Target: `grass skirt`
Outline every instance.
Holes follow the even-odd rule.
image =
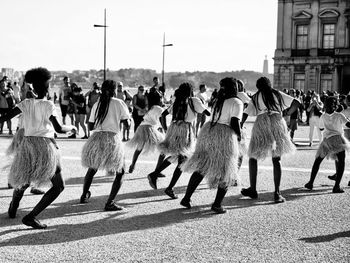
[[[152,125],[140,125],[137,129],[132,139],[126,143],[126,146],[131,148],[135,148],[138,150],[142,150],[142,153],[148,153],[153,152],[156,150],[157,146],[160,142],[164,140],[164,135],[156,129],[156,127]]]
[[[349,151],[350,149],[350,143],[344,136],[340,135],[336,135],[328,138],[323,139],[319,146],[319,147],[316,154],[316,158],[318,157],[325,158],[325,156],[328,160],[330,158],[334,160],[337,160],[337,154],[343,151]]]
[[[98,170],[100,169],[104,169],[108,172],[121,172],[124,167],[124,148],[118,134],[112,132],[102,131],[95,131],[89,138],[83,147],[82,152],[82,164],[84,167],[91,168]]]
[[[208,183],[210,188],[223,187],[229,187],[238,176],[237,168],[239,151],[239,147],[236,134],[229,126],[222,124],[216,124],[214,127],[210,128],[210,124],[208,121],[202,128],[198,136],[194,154],[186,161],[182,167],[182,170],[186,172],[192,172],[197,171],[204,175]]]
[[[192,124],[187,122],[181,121],[176,122],[172,122],[167,132],[164,140],[158,144],[158,149],[162,154],[169,155],[176,157],[180,155],[187,157],[193,152],[194,142],[194,135],[193,131]]]
[[[54,175],[58,166],[60,166],[60,157],[56,143],[53,139],[41,137],[24,137],[21,143],[15,153],[13,161],[10,170],[8,181],[14,188],[19,188],[27,184],[31,184],[36,186],[40,186],[49,184],[51,179]]]
[[[6,152],[8,156],[9,155],[13,155],[17,150],[21,144],[23,140],[24,136],[24,128],[20,128],[15,134],[11,143]]]
[[[263,113],[265,114],[258,115],[255,122],[253,127],[252,132],[251,138],[248,150],[248,157],[258,159],[264,159],[269,156],[276,157],[280,157],[285,154],[292,153],[296,150],[295,146],[292,142],[289,135],[286,123],[280,114],[275,113],[271,114],[267,113]]]

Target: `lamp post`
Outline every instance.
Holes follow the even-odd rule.
[[[163,39],[163,46],[162,44],[163,49],[163,53],[162,68],[162,82],[161,82],[164,87],[164,69],[165,53],[165,47],[172,46],[174,45],[172,44],[165,44],[165,34],[164,32]]]
[[[103,27],[104,29],[104,82],[106,79],[106,29],[108,26],[106,24],[106,9],[104,9],[104,25],[99,25],[95,24],[94,27]]]

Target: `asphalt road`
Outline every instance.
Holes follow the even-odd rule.
[[[259,163],[258,189],[259,197],[256,201],[240,196],[240,188],[248,186],[247,160],[245,157],[241,174],[241,186],[230,188],[223,204],[228,210],[227,214],[217,215],[212,213],[210,207],[217,191],[209,190],[204,180],[192,197],[193,208],[189,210],[183,209],[179,204],[180,199],[171,201],[163,192],[169,182],[175,166],[170,166],[164,173],[168,176],[159,180],[159,190],[153,190],[148,186],[147,174],[154,169],[157,155],[141,156],[133,174],[126,174],[122,188],[115,200],[126,209],[120,212],[104,212],[103,208],[109,192],[113,178],[106,175],[104,171],[98,172],[91,188],[92,196],[88,204],[79,204],[83,180],[86,170],[80,165],[80,152],[85,141],[79,140],[57,139],[62,155],[63,173],[66,179],[66,188],[56,201],[37,217],[49,227],[45,230],[33,230],[22,224],[21,219],[42,197],[31,195],[28,190],[23,198],[16,219],[8,219],[7,212],[12,193],[7,187],[6,171],[0,171],[0,262],[196,262],[350,262],[350,188],[346,186],[350,178],[349,168],[350,158],[346,159],[346,171],[342,183],[346,193],[340,194],[332,194],[332,182],[326,176],[334,173],[334,162],[329,160],[323,162],[312,192],[302,188],[308,179],[318,144],[311,148],[307,146],[307,135],[308,127],[302,127],[295,133],[299,146],[296,154],[282,158],[283,172],[281,187],[283,196],[288,200],[284,204],[273,204],[273,184],[272,165],[270,159]],[[185,173],[178,182],[175,191],[182,199],[190,175]],[[0,158],[5,162],[4,152],[11,139],[7,137],[0,137]],[[127,149],[126,158],[129,166],[133,151]]]

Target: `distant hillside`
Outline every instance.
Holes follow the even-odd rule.
[[[209,89],[219,88],[219,82],[222,78],[231,76],[243,80],[247,90],[252,92],[256,91],[255,84],[257,79],[264,75],[258,72],[241,70],[242,71],[220,72],[221,73],[204,71],[188,72],[169,72],[165,73],[165,80],[166,88],[173,89],[177,87],[184,82],[191,82],[197,90],[199,84],[203,83],[207,85]],[[154,70],[148,69],[140,69],[131,68],[127,69],[122,69],[115,71],[111,70],[107,70],[107,77],[118,81],[122,81],[126,87],[134,88],[143,85],[147,87],[151,86],[153,77],[156,76],[160,77],[160,74]],[[103,70],[96,71],[98,70],[82,71],[76,70],[70,73],[63,71],[52,71],[54,76],[53,80],[53,84],[58,86],[62,84],[63,76],[68,75],[71,79],[71,81],[77,83],[84,88],[90,88],[95,81],[101,83],[103,79]],[[273,81],[273,76],[271,73],[268,77]]]

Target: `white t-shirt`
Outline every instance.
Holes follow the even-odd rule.
[[[204,105],[207,105],[208,100],[208,96],[207,96],[206,92],[201,93],[200,91],[197,95],[197,97],[201,100]]]
[[[244,104],[249,104],[250,100],[251,100],[249,96],[244,92],[239,92],[238,91],[237,96],[243,103]]]
[[[350,107],[348,107],[348,108],[342,111],[343,112],[340,112],[344,114],[346,118],[350,120]],[[344,124],[343,128],[346,129],[350,129],[349,127],[348,127]]]
[[[130,116],[128,108],[124,101],[121,100],[116,98],[111,98],[109,105],[108,113],[107,114],[102,124],[100,123],[95,127],[95,131],[108,131],[116,133],[119,133],[119,129],[120,123],[121,120],[130,119]],[[93,106],[91,110],[91,113],[89,121],[90,122],[94,123],[95,122],[95,118],[97,107],[99,103],[99,101],[97,101]]]
[[[26,99],[18,104],[17,106],[22,112],[23,124],[22,124],[25,131],[25,136],[34,136],[39,137],[54,138],[54,134],[55,130],[50,120],[49,119],[51,115],[57,117],[56,109],[54,104],[52,101],[48,101],[45,97],[45,99]]]
[[[196,114],[198,113],[202,113],[207,109],[200,99],[196,97],[192,97],[188,99],[193,101],[194,112],[191,108],[189,104],[188,103],[187,109],[187,113],[184,121],[186,122],[190,122],[191,123],[196,120]],[[173,107],[173,103],[168,109],[168,111],[171,115],[172,113]]]
[[[331,113],[333,114],[323,113],[320,119],[320,123],[319,129],[324,129],[323,136],[324,138],[328,138],[337,135],[341,135],[344,133],[343,129],[343,125],[349,121],[345,116],[343,113],[335,112]]]
[[[161,115],[164,110],[163,108],[157,105],[155,105],[143,116],[143,120],[140,125],[151,125],[153,126],[158,124],[159,123],[159,119]]]
[[[263,100],[261,92],[258,97],[258,108],[255,108],[254,103],[253,105],[253,100],[252,98],[248,105],[244,112],[250,116],[255,116],[268,112],[268,110],[266,106],[263,101]],[[280,108],[279,105],[278,106],[279,111],[273,111],[275,112],[279,112],[280,109],[283,111],[290,107],[290,106],[295,98],[292,97],[282,92],[278,91],[281,96],[282,96],[283,102]],[[278,101],[275,95],[274,94],[275,101],[278,102]]]
[[[224,124],[230,126],[232,116],[233,117],[235,117],[239,119],[240,120],[242,119],[243,111],[243,103],[240,99],[236,98],[228,98],[230,99],[226,99],[223,104],[221,115],[217,123]]]

